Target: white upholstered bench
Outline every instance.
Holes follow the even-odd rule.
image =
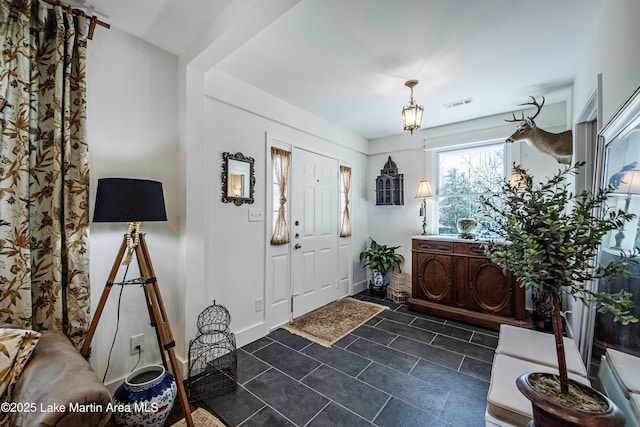
[[[638,427],[640,423],[640,358],[614,349],[608,348],[602,357],[598,377],[600,383],[605,394],[621,409],[625,416],[627,422],[626,427]]]
[[[485,416],[486,425],[503,427],[512,426],[526,426],[532,418],[531,402],[521,394],[516,385],[516,380],[520,375],[530,372],[557,372],[557,361],[554,335],[523,328],[507,325],[501,325],[499,339],[492,365],[491,381],[487,398],[487,408]],[[585,366],[575,343],[571,338],[564,338],[567,366],[570,378],[589,385]]]

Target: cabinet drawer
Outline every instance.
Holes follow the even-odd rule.
[[[470,245],[467,243],[456,243],[454,246],[454,253],[459,254],[468,254],[469,252]]]
[[[468,253],[471,255],[475,255],[485,257],[484,249],[483,244],[475,244],[473,245],[469,245],[468,249]]]
[[[462,242],[456,242],[454,245],[454,254],[466,255],[474,257],[485,257],[485,256],[482,244],[475,242],[468,242],[470,243]]]
[[[415,251],[424,251],[446,253],[453,253],[453,242],[440,241],[432,240],[431,241],[415,239],[413,241],[413,245],[412,249]]]

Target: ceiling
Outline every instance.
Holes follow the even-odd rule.
[[[403,84],[410,79],[420,80],[414,91],[415,101],[424,106],[423,129],[495,114],[506,114],[505,118],[530,96],[545,96],[548,104],[571,99],[571,85],[590,42],[590,30],[594,27],[602,0],[307,0],[68,0],[72,4],[85,7],[112,26],[179,56],[199,45],[208,37],[216,43],[235,33],[235,42],[210,63],[215,68],[368,139],[402,133],[401,109],[409,100],[410,90]],[[444,105],[467,99],[473,102],[450,108]],[[267,9],[272,9],[272,16],[259,22],[257,15],[264,16]]]

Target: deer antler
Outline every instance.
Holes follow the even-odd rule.
[[[532,100],[532,102],[525,103],[521,104],[518,105],[522,106],[527,105],[532,105],[536,107],[537,107],[537,111],[532,117],[528,117],[532,122],[537,116],[540,112],[544,104],[545,100],[544,96],[542,96],[542,103],[540,104],[537,103],[535,97],[531,96],[530,97]]]
[[[512,112],[513,119],[505,119],[506,122],[523,122],[525,121],[524,114],[522,111],[522,116],[520,119],[516,118],[515,113]]]

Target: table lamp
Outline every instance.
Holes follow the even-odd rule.
[[[426,201],[427,197],[433,196],[430,184],[428,180],[425,179],[420,181],[417,192],[415,197],[416,199],[421,198],[423,199],[421,203],[420,214],[423,218],[423,227],[422,225],[423,230],[422,235],[427,235],[426,229],[427,225],[426,214]]]

